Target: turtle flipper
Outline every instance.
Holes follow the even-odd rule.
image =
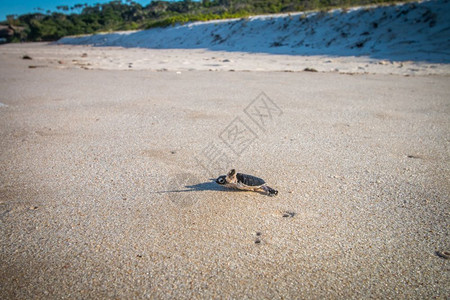
[[[268,186],[264,185],[261,188],[270,196],[274,196],[278,194],[278,191]]]
[[[229,183],[236,183],[237,179],[236,181],[236,173],[235,169],[233,169],[229,171],[226,177],[226,181]]]

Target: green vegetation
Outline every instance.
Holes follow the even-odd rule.
[[[97,32],[144,29],[158,27],[172,26],[179,23],[185,23],[191,21],[202,21],[229,18],[239,18],[259,14],[278,13],[311,10],[324,10],[336,7],[345,7],[378,3],[392,3],[396,0],[251,0],[238,1],[234,0],[209,0],[197,1],[185,0],[176,2],[170,1],[152,1],[147,6],[143,6],[130,0],[123,1],[112,1],[108,3],[91,6],[83,4],[78,4],[73,7],[59,6],[57,12],[36,13],[17,16],[9,16],[6,21],[1,22],[1,25],[7,25],[14,30],[14,34],[8,36],[8,42],[27,41],[52,41],[68,35],[92,34]]]

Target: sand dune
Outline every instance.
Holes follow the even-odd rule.
[[[297,13],[281,15],[259,16],[240,19],[206,22],[197,22],[171,27],[132,32],[118,32],[79,37],[71,37],[60,39],[59,44],[76,44],[100,46],[111,46],[148,48],[155,49],[204,49],[224,51],[298,55],[362,56],[372,58],[399,61],[421,61],[435,63],[450,63],[450,20],[447,15],[450,10],[450,1],[424,1],[397,5],[364,7],[345,10],[335,10],[328,12]]]

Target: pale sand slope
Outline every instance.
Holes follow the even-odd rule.
[[[167,27],[136,31],[116,32],[81,36],[65,37],[57,42],[63,44],[107,46],[118,46],[130,48],[171,49],[204,49],[292,55],[367,56],[374,58],[398,61],[420,61],[450,63],[450,19],[448,15],[450,8],[450,0],[431,0],[392,5],[371,6],[315,12],[303,12],[273,15],[256,16],[247,18],[186,23]]]
[[[449,250],[449,206],[450,78],[446,76],[345,75],[336,73],[226,72],[191,71],[169,72],[41,68],[29,69],[28,65],[40,65],[39,61],[21,59],[30,45],[0,46],[0,157],[0,298],[78,298],[243,298],[445,298],[450,295],[449,261],[435,255],[436,250]],[[201,152],[212,143],[227,156],[239,171],[260,176],[281,192],[276,198],[254,193],[224,191],[208,180],[212,177],[196,161],[208,158]],[[255,139],[240,155],[232,155],[225,144],[229,137],[224,130],[237,117],[253,131]],[[273,110],[272,119],[264,118],[262,130],[243,111],[263,91],[282,111]],[[31,56],[46,56],[43,52],[63,49],[37,45]],[[83,48],[91,60],[100,49],[108,57],[110,49]],[[54,57],[60,60],[72,53],[63,51]],[[215,177],[226,171],[211,167]],[[205,57],[218,55],[205,51]]]

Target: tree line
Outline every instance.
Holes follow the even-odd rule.
[[[265,14],[312,10],[323,10],[338,7],[345,7],[378,3],[395,2],[397,0],[245,0],[241,1],[233,0],[210,0],[194,1],[190,0],[176,1],[151,1],[148,5],[144,6],[131,0],[121,1],[115,0],[105,3],[92,5],[82,4],[77,4],[71,7],[63,5],[57,7],[57,11],[38,12],[21,15],[11,15],[0,24],[13,29],[14,33],[7,37],[9,42],[30,41],[53,41],[65,36],[124,30],[134,30],[168,26],[191,21],[202,21],[227,18],[239,18],[259,14]]]

